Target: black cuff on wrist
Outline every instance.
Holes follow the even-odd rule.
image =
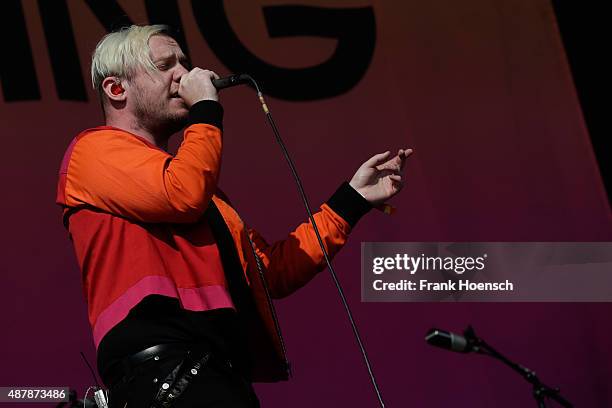
[[[190,107],[189,114],[188,125],[199,123],[209,124],[215,126],[221,130],[223,130],[222,124],[223,118],[223,107],[219,102],[212,100],[201,100]]]
[[[327,202],[328,206],[344,219],[351,227],[354,227],[361,217],[373,208],[372,205],[347,182],[344,182],[330,198]]]

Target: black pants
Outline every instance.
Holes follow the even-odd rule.
[[[193,407],[204,408],[260,408],[259,402],[250,382],[228,364],[212,358],[202,367],[183,393],[173,401],[172,407],[181,408],[189,408]],[[158,360],[151,359],[136,367],[126,380],[110,388],[109,397],[109,408],[151,408],[154,404],[154,399],[167,377],[186,357],[184,352],[171,352],[161,356]]]

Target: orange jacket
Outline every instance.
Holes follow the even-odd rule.
[[[131,308],[147,295],[158,294],[177,298],[185,309],[200,311],[233,306],[214,240],[202,216],[211,198],[218,208],[232,236],[246,280],[254,297],[260,319],[251,322],[249,343],[253,360],[253,380],[258,381],[276,381],[288,378],[288,366],[280,332],[276,326],[273,306],[270,299],[287,296],[310,281],[326,265],[310,223],[302,223],[285,239],[270,245],[254,230],[246,227],[236,212],[217,188],[222,146],[222,136],[219,127],[205,123],[195,123],[186,128],[183,141],[174,157],[138,136],[117,128],[100,127],[84,131],[73,140],[65,154],[60,171],[57,200],[64,210],[64,221],[74,245],[82,276],[83,289],[88,305],[88,313],[96,348],[106,333],[126,316]],[[332,256],[344,245],[351,228],[350,224],[327,204],[323,204],[314,216],[328,253]],[[247,233],[252,240],[263,265],[265,284],[258,271]]]

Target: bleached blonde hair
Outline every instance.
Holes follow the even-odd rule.
[[[147,25],[143,26],[133,25],[108,34],[101,39],[97,45],[92,56],[91,69],[91,76],[93,89],[102,92],[102,83],[105,78],[111,76],[116,76],[120,78],[131,79],[138,67],[143,67],[147,69],[156,69],[150,55],[150,48],[148,43],[151,36],[158,34],[170,35],[170,28],[165,25]]]

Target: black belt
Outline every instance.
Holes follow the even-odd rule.
[[[182,343],[169,343],[167,344],[161,344],[150,347],[125,358],[120,363],[119,368],[121,372],[116,374],[114,386],[128,382],[141,371],[146,370],[146,363],[152,360],[156,361],[164,358],[171,354],[177,354],[186,356],[189,354],[210,355],[209,364],[228,372],[233,372],[241,376],[246,379],[247,376],[239,370],[237,372],[230,358],[226,358],[216,351],[212,351],[206,345]]]
[[[137,367],[146,362],[152,359],[156,359],[158,360],[169,352],[182,352],[186,353],[189,351],[194,349],[194,345],[177,343],[175,344],[169,343],[171,344],[161,344],[150,347],[125,358],[121,363],[125,375],[127,372],[132,371]]]
[[[165,378],[154,379],[159,386],[153,405],[157,408],[171,407],[176,400],[205,366],[212,366],[228,375],[237,377],[246,385],[250,385],[250,380],[233,365],[231,360],[223,357],[220,353],[211,352],[209,347],[200,344],[170,343],[152,346],[125,358],[120,364],[121,374],[116,383],[110,387],[111,395],[110,399],[117,398],[121,401],[121,396],[130,386],[131,381],[139,375],[147,371],[151,366],[148,362],[163,360],[173,354],[177,355],[181,361]]]

